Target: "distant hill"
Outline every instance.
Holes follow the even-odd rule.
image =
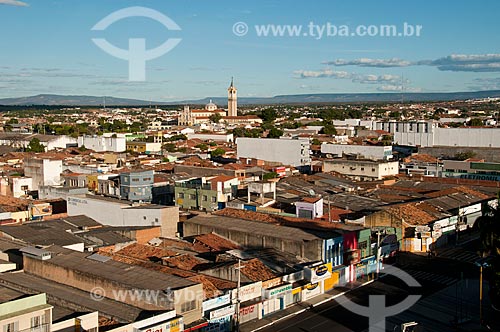
[[[272,97],[242,97],[238,98],[238,104],[253,104],[257,105],[268,104],[297,104],[330,103],[373,102],[398,102],[402,99],[406,102],[466,100],[466,99],[495,98],[500,98],[500,90],[489,90],[491,91],[428,93],[335,93],[313,94],[285,95],[280,95]],[[15,98],[10,98],[0,99],[0,105],[12,106],[17,105],[54,105],[77,106],[102,106],[104,101],[104,96],[64,95],[42,94],[34,96]],[[157,105],[205,104],[210,100],[219,105],[224,107],[227,103],[227,97],[211,97],[195,100],[190,100],[167,102],[161,102],[111,97],[105,96],[106,105],[113,106],[139,106],[152,104]]]

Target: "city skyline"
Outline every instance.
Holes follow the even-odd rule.
[[[169,101],[224,96],[230,78],[234,75],[240,97],[266,97],[286,94],[400,92],[402,85],[405,92],[443,92],[500,89],[500,52],[494,46],[499,38],[495,33],[495,15],[500,5],[493,1],[477,3],[463,1],[442,3],[425,6],[415,2],[402,4],[392,0],[379,3],[360,2],[347,4],[338,1],[298,4],[285,6],[276,1],[256,2],[233,2],[230,7],[219,1],[208,3],[198,1],[159,3],[144,1],[99,2],[93,1],[70,3],[58,0],[48,2],[0,0],[0,27],[6,32],[1,38],[5,47],[0,56],[0,98],[17,97],[47,93],[70,95],[105,95],[146,100]],[[126,48],[129,38],[145,38],[149,47],[156,47],[169,38],[183,39],[174,49],[156,59],[146,62],[146,80],[142,82],[128,81],[127,62],[106,54],[92,42],[92,38],[106,38],[118,47]],[[170,18],[180,27],[180,31],[171,31],[147,18],[133,17],[115,23],[106,31],[92,31],[92,26],[111,13],[132,6],[142,6],[158,11]],[[399,28],[407,24],[421,27],[420,36],[327,36],[328,24],[347,27],[395,25]],[[300,26],[304,29],[297,35],[269,36],[258,36],[256,28],[269,25]],[[234,25],[244,22],[249,29],[245,35],[238,35]]]

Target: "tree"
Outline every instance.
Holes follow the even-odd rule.
[[[45,152],[45,146],[42,144],[41,144],[39,139],[35,137],[31,139],[26,149],[27,152]]]
[[[263,175],[263,180],[265,181],[270,179],[277,178],[278,174],[275,172],[270,172]]]
[[[481,119],[477,118],[472,118],[470,121],[470,126],[483,126],[483,121]]]
[[[217,148],[213,150],[210,153],[211,157],[217,157],[221,156],[225,154],[225,150],[221,148]]]
[[[203,151],[204,151],[208,149],[208,145],[203,143],[197,145],[194,147]]]
[[[462,161],[465,160],[472,158],[476,155],[473,151],[463,151],[465,152],[460,152],[455,155],[455,159],[458,160]]]
[[[327,123],[326,125],[325,123],[320,133],[328,135],[336,135],[336,130],[333,124],[331,124]]]
[[[209,120],[213,123],[219,123],[222,118],[222,117],[219,113],[215,113],[209,116]]]
[[[282,136],[283,135],[283,131],[275,127],[274,127],[270,129],[267,137],[270,138],[278,138]]]
[[[311,142],[312,144],[313,145],[321,145],[321,141],[318,140],[320,139],[315,138],[314,139],[313,138]]]
[[[277,113],[275,109],[268,108],[263,110],[260,116],[262,118],[263,122],[273,122],[277,117]]]
[[[176,150],[176,144],[172,143],[167,143],[163,145],[163,149],[168,152],[175,152]]]

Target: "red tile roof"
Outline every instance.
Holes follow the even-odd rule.
[[[242,249],[239,245],[223,237],[213,233],[204,234],[194,237],[194,243],[198,243],[210,249],[210,251],[220,252],[229,250],[238,249]]]

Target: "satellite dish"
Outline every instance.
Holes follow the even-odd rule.
[[[312,189],[310,189],[309,192],[310,196],[315,196],[316,195],[314,190]]]

